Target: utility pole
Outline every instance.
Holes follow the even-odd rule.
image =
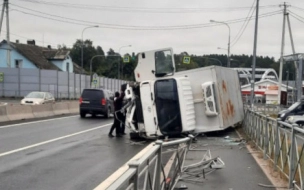
[[[287,101],[286,105],[288,105],[289,99],[289,91],[288,87],[289,81],[289,71],[286,71],[287,75],[287,85],[286,89],[287,95]]]
[[[0,35],[1,33],[2,26],[4,15],[5,12],[6,14],[6,20],[7,36],[6,34],[8,48],[7,51],[7,65],[9,69],[11,66],[11,61],[10,48],[11,50],[10,45],[10,37],[9,20],[9,4],[8,0],[4,0],[3,6],[2,9],[1,17],[0,22]]]
[[[254,96],[255,78],[255,74],[256,58],[257,43],[258,31],[258,24],[259,8],[259,0],[257,0],[256,5],[256,14],[255,25],[254,42],[253,56],[252,69],[251,86],[251,99],[250,97],[251,109],[255,108],[254,107]]]
[[[284,62],[283,58],[284,54],[285,38],[285,27],[286,23],[287,7],[286,2],[284,2],[283,7],[284,5],[283,17],[283,21],[282,38],[281,49],[280,64],[279,75],[279,79],[278,96],[278,102],[280,106],[281,103],[281,89],[282,83],[283,67]]]
[[[294,45],[293,37],[291,27],[289,16],[289,13],[287,13],[287,20],[289,31],[291,43],[292,49],[293,54],[297,54],[296,53]],[[295,78],[299,77],[298,76],[298,72],[296,72],[298,69],[297,61],[294,61],[295,73]],[[295,87],[297,86],[296,81],[295,79]]]

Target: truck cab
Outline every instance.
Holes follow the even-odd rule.
[[[170,48],[161,49],[139,53],[138,64],[134,71],[136,82],[128,85],[125,92],[126,97],[129,101],[127,108],[126,124],[132,131],[142,137],[154,139],[160,136],[173,136],[183,134],[196,133],[223,130],[243,120],[244,114],[238,75],[237,71],[227,68],[213,66],[188,70],[179,72],[175,72],[175,66],[173,50]]]

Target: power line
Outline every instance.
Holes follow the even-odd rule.
[[[32,0],[18,0],[30,3],[49,5],[53,6],[57,6],[67,8],[75,8],[79,9],[96,10],[100,11],[127,12],[134,12],[155,13],[188,13],[207,12],[216,12],[231,11],[246,10],[250,8],[251,7],[234,7],[212,8],[154,8],[136,7],[132,7],[106,6],[94,5],[82,4],[78,4],[55,2]],[[268,5],[264,6],[261,6],[261,8],[271,8],[277,6],[275,5]]]
[[[304,23],[304,19],[300,19],[304,17],[297,16],[299,15],[293,13],[289,11],[289,14],[294,18],[303,23]],[[300,18],[299,19],[299,17],[300,17]]]
[[[141,26],[123,25],[119,25],[100,23],[97,22],[83,21],[70,18],[62,17],[64,20],[57,19],[44,16],[30,13],[21,10],[15,9],[13,10],[26,14],[42,18],[56,21],[61,22],[78,25],[87,26],[91,26],[92,24],[96,24],[100,25],[104,28],[116,29],[133,30],[167,30],[184,29],[201,28],[214,26],[214,24],[207,23],[201,24],[187,25],[167,26]],[[271,12],[260,15],[261,18],[278,14],[278,11],[273,11],[275,12]],[[229,23],[234,23],[241,22],[245,19],[242,18],[240,19],[236,19],[225,21]],[[59,17],[55,15],[51,15],[57,17]],[[72,22],[72,21],[76,21],[77,22]]]
[[[250,18],[252,17],[255,9],[254,7],[256,0],[254,0],[251,8],[248,13],[246,17],[246,19],[243,23],[243,24],[235,37],[232,41],[231,43],[234,44],[230,46],[232,47],[235,43],[236,44],[238,40],[242,35],[245,29],[246,29],[249,22],[250,21],[249,18],[250,12],[251,14]],[[252,10],[252,14],[251,12]]]
[[[304,11],[304,9],[296,6],[292,6],[290,7],[298,10],[303,11]]]
[[[296,15],[296,16],[301,18],[304,19],[304,17],[301,16],[289,10],[288,12],[293,14]]]
[[[16,7],[17,7],[27,10],[42,14],[50,16],[64,19],[71,20],[78,22],[84,23],[97,24],[109,26],[117,26],[126,27],[126,25],[119,25],[109,24],[94,22],[82,20],[71,18],[59,16],[51,14],[49,14],[39,11],[23,7],[18,5],[12,4],[10,5],[12,5]],[[129,25],[128,27],[143,27],[141,26],[133,26]],[[182,25],[185,26],[195,26],[193,25]],[[173,27],[181,27],[179,26],[170,26]],[[38,15],[33,15],[36,16],[40,16]],[[14,9],[17,10],[19,9]],[[23,10],[22,12],[24,12]],[[27,11],[26,13],[28,13]],[[243,19],[242,17],[241,19]],[[210,24],[209,22],[208,24]],[[246,18],[247,20],[247,17]]]

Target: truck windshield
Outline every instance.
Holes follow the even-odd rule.
[[[173,74],[174,70],[173,63],[172,54],[170,50],[166,50],[162,51],[159,51],[155,52],[155,76],[158,77],[167,76],[165,75]]]
[[[171,79],[167,80],[160,80],[155,83],[155,100],[157,113],[158,123],[159,128],[163,135],[171,135],[180,134],[182,131],[181,115],[180,110],[178,95],[177,88],[177,84],[175,80]]]

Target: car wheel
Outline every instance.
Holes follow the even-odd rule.
[[[108,108],[105,115],[104,114],[105,118],[109,118],[109,117],[111,113],[111,108],[109,106]]]
[[[86,114],[85,112],[80,112],[80,114],[81,118],[85,118]]]

